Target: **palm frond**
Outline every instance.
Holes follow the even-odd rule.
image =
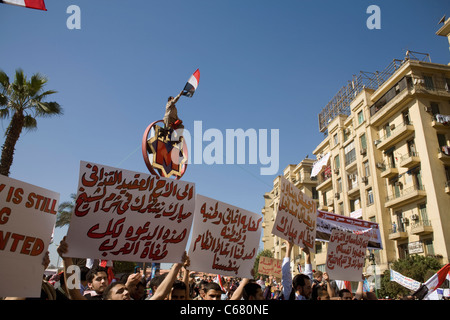
[[[35,118],[30,115],[26,115],[24,118],[24,122],[23,127],[30,131],[37,129],[37,122]]]
[[[10,84],[9,78],[7,74],[2,70],[0,70],[0,88],[4,91],[8,90],[8,88]]]
[[[4,119],[8,118],[10,113],[8,108],[3,108],[1,109],[0,110],[0,119]]]
[[[36,116],[43,117],[51,116],[56,115],[61,115],[62,113],[62,109],[60,105],[56,102],[46,102],[34,101],[36,104],[35,112],[36,110]]]

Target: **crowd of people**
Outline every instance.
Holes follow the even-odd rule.
[[[272,276],[265,277],[261,276],[258,280],[246,278],[220,277],[213,278],[206,275],[202,277],[195,276],[197,272],[189,270],[190,260],[185,251],[180,263],[175,263],[167,273],[150,278],[139,271],[122,275],[118,278],[113,275],[112,268],[100,263],[86,266],[85,260],[82,264],[78,259],[73,259],[66,256],[68,245],[64,237],[57,250],[63,261],[63,271],[55,275],[43,279],[41,290],[41,296],[33,299],[56,300],[377,300],[376,295],[372,292],[364,292],[363,287],[363,280],[359,282],[358,288],[354,294],[349,289],[339,289],[335,281],[331,280],[326,272],[317,271],[313,273],[309,251],[304,248],[305,258],[304,272],[296,275],[292,278],[290,260],[293,244],[288,242],[286,254],[283,261],[281,282]],[[47,253],[42,264],[47,267],[50,261]],[[31,299],[27,298],[8,297],[4,300]]]

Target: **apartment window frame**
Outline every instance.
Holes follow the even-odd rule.
[[[362,110],[360,111],[359,111],[357,115],[358,121],[358,125],[362,124],[364,121],[364,117],[363,110]]]

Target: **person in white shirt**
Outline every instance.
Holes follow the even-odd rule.
[[[302,249],[305,254],[305,264],[304,273],[298,274],[292,279],[292,275],[290,265],[290,258],[293,246],[293,242],[287,241],[287,247],[286,254],[283,260],[282,265],[282,280],[283,292],[284,300],[309,300],[311,296],[312,288],[311,282],[313,277],[312,267],[311,262],[309,248],[306,246]]]

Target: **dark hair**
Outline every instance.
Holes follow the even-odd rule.
[[[223,292],[222,291],[222,290],[219,284],[215,283],[216,282],[212,282],[210,283],[206,283],[204,287],[205,294],[206,293],[210,290],[214,290]]]
[[[186,290],[186,284],[183,282],[179,280],[175,280],[172,286],[172,289],[175,290],[181,289],[182,290]]]
[[[150,280],[150,288],[153,290],[154,287],[158,287],[162,282],[165,278],[167,274],[163,274],[155,277]]]
[[[89,271],[86,276],[86,280],[91,284],[96,274],[100,272],[105,272],[103,273],[108,274],[107,272],[107,268],[102,267],[100,266],[96,266],[98,267],[94,267],[90,270]]]
[[[86,281],[87,279],[87,274],[88,274],[90,270],[89,268],[85,266],[81,266],[80,269],[80,280],[82,281]]]
[[[250,296],[251,296],[255,297],[258,289],[262,289],[260,285],[256,283],[251,282],[247,284],[246,284],[243,289],[243,296],[244,300],[248,300]]]
[[[169,101],[174,98],[173,96],[169,96],[168,98],[168,102]]]
[[[110,297],[110,293],[113,288],[118,285],[124,285],[124,283],[116,281],[117,282],[113,282],[106,287],[103,293],[103,298],[104,300],[108,300]]]
[[[347,289],[341,289],[340,291],[339,289],[338,296],[342,298],[344,294],[345,292],[346,294],[346,292],[351,294],[351,292]]]
[[[306,285],[306,281],[311,279],[306,275],[304,274],[298,274],[293,278],[292,285],[292,289],[289,298],[289,300],[295,300],[295,292],[297,289],[298,286],[303,287]]]

